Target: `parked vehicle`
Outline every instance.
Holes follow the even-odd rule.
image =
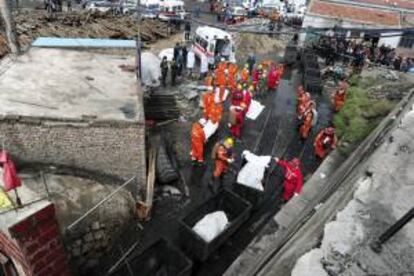
[[[177,0],[162,0],[160,3],[160,9],[158,17],[159,19],[164,21],[175,20],[183,20],[188,14],[185,10],[185,5],[183,1]]]
[[[141,3],[140,7],[141,15],[144,18],[157,18],[160,12],[160,0],[142,0]]]
[[[206,26],[196,28],[192,44],[192,48],[197,58],[201,60],[207,59],[209,64],[213,64],[223,56],[223,51],[226,49],[231,49],[229,59],[230,62],[236,62],[235,55],[235,48],[233,39],[231,35],[223,30]]]

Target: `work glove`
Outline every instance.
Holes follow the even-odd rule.
[[[281,161],[280,160],[279,158],[275,157],[274,156],[274,160],[277,162]]]

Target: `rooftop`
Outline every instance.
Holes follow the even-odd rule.
[[[32,47],[29,51],[13,62],[7,70],[0,74],[0,116],[9,114],[25,116],[50,117],[73,119],[81,119],[85,116],[91,116],[97,119],[110,120],[143,121],[143,113],[141,99],[138,95],[138,89],[135,74],[121,70],[120,65],[130,65],[135,63],[134,58],[118,55],[112,55],[83,51]]]
[[[414,12],[414,1],[410,0],[331,0],[329,1],[338,2],[345,2],[354,3],[358,5],[381,7],[387,7],[391,8],[413,10]]]
[[[352,6],[348,4],[331,3],[315,0],[311,5],[308,13],[312,15],[317,15],[340,19],[350,21],[361,23],[377,25],[392,27],[400,27],[400,18],[398,12],[386,11],[382,11],[377,9]]]

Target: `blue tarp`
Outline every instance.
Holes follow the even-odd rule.
[[[36,39],[36,40],[32,42],[32,46],[37,47],[63,48],[136,48],[136,40],[125,40],[103,39],[91,39],[69,38],[61,38],[45,37],[41,37]]]

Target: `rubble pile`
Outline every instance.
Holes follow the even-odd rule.
[[[55,20],[50,20],[45,11],[29,10],[22,10],[14,16],[16,30],[20,44],[23,48],[31,43],[36,37],[56,37],[79,38],[100,38],[123,39],[132,39],[136,37],[138,32],[138,25],[132,16],[120,17],[107,13],[91,13],[83,12],[63,13],[59,14]],[[147,19],[142,22],[141,32],[142,40],[146,42],[153,42],[161,38],[169,37],[170,33],[170,29],[167,24],[156,20]],[[0,59],[10,51],[6,39],[0,31]]]

